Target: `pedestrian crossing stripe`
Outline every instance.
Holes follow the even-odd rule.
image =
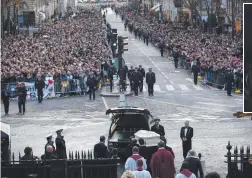
[[[174,91],[175,90],[173,86],[174,85],[166,85],[167,90],[170,91]]]
[[[143,84],[143,92],[146,92],[147,91],[145,86]]]
[[[193,87],[197,90],[203,90],[203,88],[199,87],[201,86],[193,85]]]
[[[180,90],[188,91],[189,89],[186,85],[182,84],[178,86],[182,89]]]
[[[159,92],[161,91],[161,89],[159,85],[154,85],[154,91]]]

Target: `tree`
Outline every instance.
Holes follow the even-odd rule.
[[[201,18],[199,11],[199,8],[201,4],[201,0],[182,0],[182,3],[183,7],[188,8],[191,12],[191,17],[194,17],[202,19]]]

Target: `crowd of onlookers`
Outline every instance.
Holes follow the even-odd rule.
[[[4,83],[20,81],[25,82],[33,81],[39,75],[45,77],[54,77],[54,79],[73,78],[77,78],[84,75],[89,72],[99,72],[102,61],[111,59],[112,53],[107,42],[106,35],[106,27],[103,21],[102,15],[99,9],[94,7],[90,7],[83,9],[74,16],[67,18],[43,23],[40,27],[39,33],[25,36],[21,35],[7,37],[1,41],[2,48],[1,51],[1,82]]]
[[[185,27],[182,23],[170,22],[161,22],[157,19],[150,13],[141,13],[137,12],[126,6],[122,7],[116,9],[116,10],[129,25],[133,26],[133,30],[143,33],[148,34],[150,40],[154,45],[158,46],[163,43],[169,48],[172,46],[179,46],[181,50],[187,57],[191,61],[197,58],[201,59],[200,60],[200,64],[202,69],[210,69],[215,71],[218,70],[236,69],[236,71],[242,72],[242,34],[237,34],[233,40],[230,34],[226,34],[208,33],[202,28],[197,28]]]

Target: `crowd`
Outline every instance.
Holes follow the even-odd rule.
[[[106,35],[106,27],[103,23],[102,15],[98,9],[92,7],[88,9],[82,9],[76,16],[45,23],[41,25],[39,34],[34,34],[33,37],[29,36],[20,36],[22,35],[8,37],[2,40],[1,45],[2,45],[1,54],[2,59],[1,62],[1,83],[18,82],[32,82],[38,75],[43,77],[52,77],[56,79],[78,78],[90,72],[100,73],[99,72],[101,64],[104,60],[111,59],[112,54],[107,42]]]
[[[144,13],[139,13],[133,10],[126,6],[122,6],[124,7],[117,8],[116,12],[120,14],[125,21],[127,25],[129,30],[135,33],[136,37],[142,38],[143,37],[147,37],[155,45],[159,47],[165,46],[166,49],[169,50],[175,46],[180,48],[180,49],[186,56],[190,61],[192,61],[199,58],[201,69],[216,71],[221,71],[229,69],[238,71],[242,74],[242,35],[236,35],[233,40],[230,35],[223,34],[219,35],[215,33],[203,33],[202,28],[195,28],[185,27],[183,24],[174,22],[161,22],[157,19],[155,19],[153,15]]]

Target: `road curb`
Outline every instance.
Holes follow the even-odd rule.
[[[122,94],[126,95],[124,96],[129,96],[133,95],[133,93],[129,91],[128,91],[124,93],[114,93],[103,91],[105,92],[101,92],[100,95],[100,96],[107,97],[118,97]]]

